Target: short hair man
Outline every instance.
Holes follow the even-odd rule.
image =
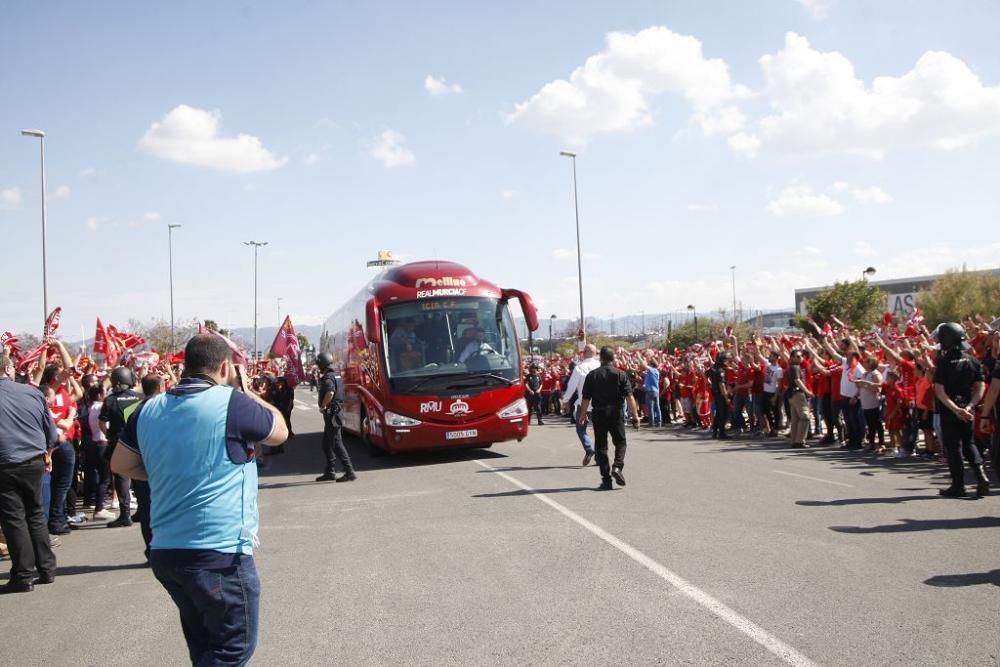
[[[53,583],[56,570],[56,560],[51,548],[42,505],[42,475],[47,466],[52,465],[46,452],[58,442],[58,432],[43,394],[31,386],[14,383],[15,368],[12,359],[5,353],[0,353],[0,525],[6,538],[12,563],[9,582],[0,588],[0,593],[31,592],[35,583]]]
[[[153,500],[151,522],[153,532],[150,560],[155,575],[178,607],[192,664],[246,664],[252,656],[257,642],[260,588],[252,553],[258,542],[256,444],[280,445],[288,436],[281,414],[249,390],[244,369],[231,363],[229,348],[221,338],[206,334],[193,337],[185,348],[186,374],[177,386],[142,403],[127,422],[110,464],[116,473],[137,479],[148,479]]]
[[[633,425],[638,429],[639,423],[638,409],[627,374],[614,366],[615,354],[612,348],[605,346],[600,349],[600,367],[586,376],[581,392],[582,402],[577,422],[585,425],[588,418],[588,411],[592,406],[592,417],[594,424],[594,437],[596,457],[602,479],[601,490],[612,490],[612,477],[621,487],[626,485],[622,470],[627,446],[623,414],[623,403],[627,403]],[[615,446],[614,466],[609,465],[608,452],[608,439],[609,433]]]

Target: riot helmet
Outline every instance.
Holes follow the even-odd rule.
[[[326,352],[322,352],[316,356],[316,363],[320,369],[320,370],[325,371],[331,366],[333,365],[334,361],[333,357],[330,353]]]
[[[113,388],[118,390],[131,389],[135,384],[135,378],[133,372],[127,367],[120,366],[113,369],[111,376],[111,383]]]
[[[934,334],[940,345],[941,351],[946,351],[960,347],[964,349],[968,347],[967,340],[967,335],[963,326],[957,323],[951,322],[947,322],[939,325],[935,330]]]

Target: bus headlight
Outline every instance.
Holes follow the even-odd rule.
[[[523,417],[528,415],[528,408],[526,400],[523,398],[519,398],[519,399],[507,406],[497,413],[498,418],[508,418]]]
[[[410,427],[420,425],[421,421],[404,416],[387,410],[384,414],[384,421],[388,426],[395,427]]]

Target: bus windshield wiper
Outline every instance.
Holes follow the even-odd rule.
[[[467,376],[471,378],[479,378],[497,380],[509,386],[513,385],[516,381],[505,377],[496,373],[490,372],[482,372],[478,373],[472,373]],[[458,388],[458,386],[453,386],[454,388]]]

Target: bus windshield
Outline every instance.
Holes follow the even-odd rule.
[[[386,305],[383,309],[383,336],[389,377],[394,391],[407,392],[433,392],[472,376],[484,379],[480,385],[492,382],[509,385],[519,379],[517,340],[512,321],[505,301],[486,297],[462,297],[424,300]]]

